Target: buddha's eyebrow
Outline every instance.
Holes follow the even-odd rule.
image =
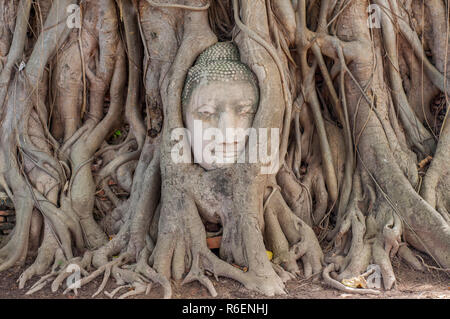
[[[240,103],[238,104],[241,106],[247,106],[255,104],[252,102],[254,101],[248,100]]]
[[[204,104],[203,104],[197,107],[195,110],[198,110],[205,107],[209,107],[215,109],[216,109],[216,106],[213,104],[206,103]]]

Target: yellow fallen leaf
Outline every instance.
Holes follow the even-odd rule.
[[[271,251],[267,251],[266,249],[266,253],[267,255],[269,260],[272,260],[273,256],[273,253]]]
[[[342,282],[345,286],[353,288],[367,288],[367,283],[364,277],[362,276],[358,276],[356,277],[355,277],[347,279],[343,279]]]

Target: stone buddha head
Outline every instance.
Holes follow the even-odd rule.
[[[195,162],[207,170],[222,168],[236,162],[245,148],[247,135],[242,133],[251,127],[259,104],[259,92],[257,78],[247,65],[241,63],[238,48],[231,42],[219,42],[205,50],[197,59],[194,65],[189,69],[183,90],[182,99],[183,118],[185,126],[191,137],[191,144]]]

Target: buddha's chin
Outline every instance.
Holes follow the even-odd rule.
[[[211,162],[205,161],[199,162],[198,164],[206,170],[222,169],[232,167],[230,166],[234,165],[238,163],[238,158],[237,153],[229,153],[219,156],[215,157]]]
[[[198,163],[198,165],[199,165],[206,170],[209,171],[217,169],[223,169],[230,168],[231,166],[236,164],[235,162],[233,163]]]
[[[238,163],[243,163],[238,155],[243,153],[239,152],[235,150],[226,152],[217,152],[208,156],[203,155],[201,162],[198,160],[199,156],[194,150],[194,155],[195,163],[197,164],[206,170],[222,169],[227,168]]]

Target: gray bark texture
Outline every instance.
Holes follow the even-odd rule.
[[[50,285],[53,292],[76,290],[65,286],[69,268],[76,264],[81,270],[81,286],[102,275],[103,281],[96,293],[113,297],[124,287],[133,287],[118,298],[148,293],[153,282],[163,286],[165,299],[172,296],[171,280],[186,282],[199,281],[215,297],[214,278],[225,277],[238,281],[248,289],[270,296],[285,293],[285,282],[296,277],[320,279],[332,287],[349,293],[376,294],[381,290],[349,287],[345,282],[359,276],[367,277],[369,264],[379,265],[384,289],[392,289],[397,281],[390,261],[395,255],[421,272],[427,268],[417,257],[418,250],[430,257],[434,267],[448,274],[450,262],[450,125],[448,121],[450,8],[447,0],[321,0],[37,0],[0,0],[0,204],[14,206],[17,221],[13,230],[0,244],[0,271],[28,262],[18,282],[28,295]],[[206,170],[196,164],[175,164],[170,154],[179,141],[172,138],[173,129],[184,127],[181,98],[187,72],[202,52],[219,41],[233,41],[238,47],[241,59],[257,76],[259,87],[259,105],[253,121],[253,128],[279,128],[279,169],[272,174],[263,174],[259,163],[237,163],[225,168]],[[209,249],[206,239],[212,236],[211,228],[220,230],[221,242],[218,254]],[[111,292],[103,291],[111,276],[119,287]]]

